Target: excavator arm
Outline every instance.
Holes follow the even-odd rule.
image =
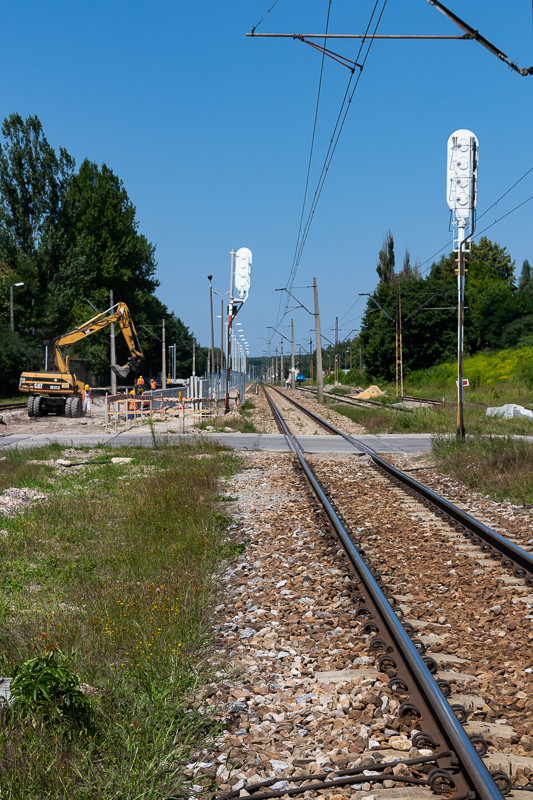
[[[128,307],[123,303],[119,302],[104,312],[98,314],[86,322],[67,333],[57,337],[53,341],[57,369],[61,373],[69,373],[69,357],[63,355],[61,348],[75,343],[100,330],[114,323],[120,326],[130,352],[130,357],[125,365],[111,365],[114,372],[124,379],[131,372],[136,372],[143,355],[138,340],[137,334]]]

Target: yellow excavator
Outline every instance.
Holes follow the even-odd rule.
[[[131,355],[124,366],[110,365],[114,372],[124,379],[132,372],[136,373],[143,355],[138,341],[137,334],[128,307],[123,303],[117,303],[106,311],[100,313],[71,331],[54,339],[52,343],[55,356],[55,370],[50,372],[22,372],[19,382],[19,391],[29,394],[28,401],[28,416],[35,417],[46,415],[51,411],[69,417],[83,417],[82,393],[84,388],[84,382],[78,379],[74,373],[70,371],[69,355],[63,355],[61,348],[73,344],[114,323],[120,326]]]

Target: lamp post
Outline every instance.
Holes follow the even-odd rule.
[[[213,317],[213,298],[212,279],[213,277],[210,273],[207,277],[209,281],[210,293],[210,318],[211,340],[211,372],[214,373],[215,371],[214,336]]]
[[[230,286],[228,310],[228,342],[226,360],[227,358],[227,371],[225,409],[225,413],[229,413],[230,409],[229,395],[231,375],[231,337],[233,320],[236,315],[248,297],[252,259],[252,253],[248,248],[242,247],[236,251],[232,250],[230,254],[231,259],[230,276]],[[234,297],[236,291],[238,296]]]
[[[11,285],[10,288],[10,330],[14,333],[14,314],[13,293],[13,288],[22,286],[25,284],[22,282],[18,282]]]

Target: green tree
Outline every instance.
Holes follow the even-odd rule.
[[[485,348],[528,341],[533,334],[533,298],[529,305],[525,291],[519,292],[514,285],[514,263],[505,248],[484,237],[473,245],[467,261],[468,272],[466,280],[465,351],[472,352]],[[428,275],[421,280],[416,270],[410,270],[410,259],[406,256],[401,277],[401,295],[404,375],[413,369],[424,368],[455,357],[457,330],[456,326],[457,280],[454,271],[457,254],[451,253],[432,265]],[[393,379],[395,373],[395,336],[397,309],[396,289],[389,280],[380,280],[363,316],[361,335],[366,368],[377,378]],[[385,246],[380,253],[380,263],[384,263]],[[378,308],[378,303],[391,318]],[[434,296],[434,302],[427,301]]]
[[[378,262],[376,269],[379,277],[380,283],[392,283],[394,279],[395,256],[394,251],[394,240],[391,231],[389,230],[386,235],[381,250],[379,251]]]
[[[19,114],[12,114],[2,123],[3,140],[0,144],[0,260],[3,266],[0,272],[0,304],[2,319],[9,319],[9,285],[19,281],[25,284],[14,293],[16,335],[12,335],[7,326],[1,331],[3,346],[0,356],[4,390],[9,389],[9,381],[16,382],[21,368],[32,365],[40,349],[40,340],[49,336],[43,323],[50,284],[58,265],[57,229],[63,194],[73,174],[74,161],[63,147],[57,154],[49,144],[37,116],[29,116],[25,121]]]

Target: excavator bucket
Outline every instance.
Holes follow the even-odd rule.
[[[127,364],[123,366],[117,365],[111,365],[111,368],[115,374],[122,378],[127,378],[132,371],[130,366],[131,365]]]
[[[139,365],[136,359],[130,358],[125,365],[111,365],[111,368],[115,374],[122,378],[127,378],[133,371],[134,375],[139,370]]]

